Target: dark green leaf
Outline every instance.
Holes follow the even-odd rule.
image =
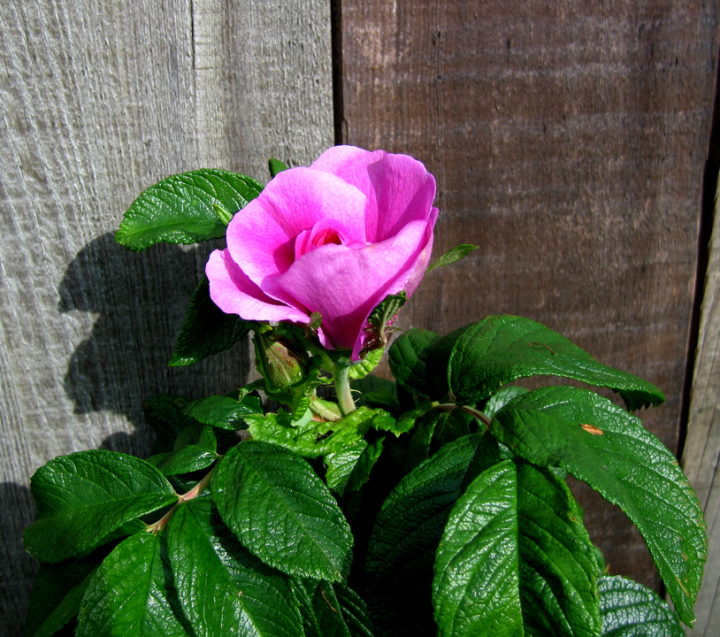
[[[291,575],[336,581],[346,579],[352,557],[352,537],[349,526],[331,493],[305,460],[279,447],[251,439],[230,450],[216,468],[212,483],[213,497],[223,519],[245,546],[264,562]]]
[[[516,470],[512,461],[503,461],[480,474],[457,501],[446,524],[437,553],[433,586],[433,602],[435,609],[435,619],[441,636],[472,636],[514,637],[523,635],[523,623],[520,598]]]
[[[616,637],[684,637],[685,634],[676,615],[664,601],[653,591],[633,581],[617,576],[613,577],[603,576],[598,579],[598,586],[600,594],[600,609],[602,617],[602,635]]]
[[[40,468],[32,478],[31,487],[37,506],[37,520],[24,531],[25,548],[38,560],[53,563],[87,552],[107,539],[108,535],[126,523],[176,501],[177,497],[168,481],[155,467],[140,459],[120,453],[102,450],[92,450],[59,457]]]
[[[366,406],[372,408],[379,408],[391,412],[396,412],[400,410],[396,389],[396,383],[373,375],[369,375],[360,380],[355,380],[351,382],[351,390],[360,392],[360,396],[355,396],[355,402],[357,406]]]
[[[251,555],[222,523],[209,499],[195,499],[181,506],[171,519],[168,528],[168,543],[171,566],[180,604],[197,637],[297,637],[303,634],[301,617],[286,577],[262,563]]]
[[[674,457],[657,438],[645,430],[639,420],[595,393],[571,387],[552,387],[539,389],[519,397],[500,410],[491,424],[491,432],[516,454],[539,466],[560,466],[596,490],[608,500],[622,508],[643,535],[660,573],[682,619],[689,624],[693,619],[692,606],[700,585],[707,546],[703,516],[695,495]]]
[[[186,413],[201,423],[228,430],[246,429],[247,425],[243,419],[244,415],[263,414],[262,400],[259,395],[253,393],[243,397],[240,401],[228,396],[212,396],[194,401],[186,408]]]
[[[298,584],[297,588],[303,587],[305,593],[303,597],[314,617],[313,628],[317,625],[320,629],[319,635],[338,637],[373,637],[372,629],[365,604],[357,594],[345,585],[323,581],[306,580]]]
[[[458,497],[469,466],[481,441],[481,436],[476,435],[456,441],[446,446],[403,478],[383,504],[370,536],[366,567],[370,583],[369,593],[370,609],[378,634],[394,637],[436,635],[436,628],[432,618],[431,593],[432,571],[436,550],[451,508]]]
[[[550,635],[556,637],[599,636],[601,627],[596,579],[599,570],[594,548],[582,521],[582,514],[564,481],[548,470],[521,462],[517,468],[518,482],[518,509],[520,564],[520,590],[525,633],[535,637]]]
[[[31,637],[49,637],[64,627],[77,613],[90,577],[102,559],[93,554],[84,559],[68,563],[56,564],[41,563],[35,577],[26,622],[26,636]]]
[[[185,414],[185,410],[190,403],[189,399],[182,397],[165,394],[148,399],[143,405],[145,421],[154,431],[156,438],[152,453],[156,454],[173,450],[177,436],[183,430],[198,424],[195,420]]]
[[[279,173],[288,169],[288,166],[283,162],[275,158],[271,158],[268,163],[270,175],[273,179]]]
[[[225,313],[216,306],[209,296],[209,281],[204,274],[192,297],[171,359],[168,366],[186,366],[228,349],[244,337],[253,327],[253,323],[244,321],[237,315]]]
[[[431,445],[431,453],[442,446],[459,438],[478,432],[478,428],[474,417],[458,409],[454,409],[451,411],[440,412],[438,422],[435,428]]]
[[[468,244],[462,244],[449,250],[442,255],[427,268],[425,274],[429,273],[434,269],[450,265],[462,259],[471,252],[479,248],[479,246]]]
[[[411,392],[421,395],[429,395],[429,389],[427,383],[426,372],[427,359],[431,345],[441,338],[434,332],[414,328],[403,334],[394,341],[389,350],[389,364],[393,374],[399,385]]]
[[[78,620],[77,637],[97,637],[109,635],[126,635],[154,637],[158,635],[165,637],[186,637],[187,633],[183,625],[184,619],[176,601],[162,537],[148,533],[133,535],[116,547],[97,570],[91,578],[81,604]]]
[[[188,473],[209,467],[217,460],[216,441],[212,428],[208,426],[194,426],[190,428],[195,435],[187,442],[183,441],[182,435],[177,439],[180,443],[175,450],[150,457],[147,461],[156,467],[166,476]]]
[[[224,237],[226,227],[215,210],[214,205],[232,214],[238,211],[259,195],[263,186],[249,177],[222,170],[202,169],[169,177],[144,191],[133,203],[125,214],[116,236],[116,241],[129,248],[139,251],[159,242],[190,244],[205,240]]]
[[[631,411],[645,406],[661,404],[664,400],[662,393],[651,384],[633,375],[600,364],[583,350],[564,337],[532,320],[508,315],[490,317],[464,328],[450,355],[448,373],[449,387],[458,402],[474,405],[487,398],[502,386],[516,379],[537,375],[548,375],[574,379],[596,386],[610,388],[622,395]]]
[[[325,462],[327,469],[325,479],[329,488],[342,497],[360,489],[368,480],[372,469],[382,453],[384,438],[378,438],[374,443],[370,444],[363,440],[356,446],[340,452],[326,455]]]

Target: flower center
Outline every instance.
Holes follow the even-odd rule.
[[[295,260],[316,249],[329,244],[340,245],[344,245],[353,248],[365,247],[366,243],[362,242],[354,241],[347,229],[341,222],[333,219],[322,219],[311,228],[303,231],[296,236],[294,245],[295,249]]]

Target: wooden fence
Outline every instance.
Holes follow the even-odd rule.
[[[560,0],[556,2],[501,0],[304,0],[296,4],[271,0],[175,0],[102,3],[89,0],[10,0],[0,4],[2,42],[0,144],[0,445],[1,453],[0,634],[20,636],[34,565],[22,550],[20,535],[33,516],[28,484],[31,473],[53,456],[98,446],[142,454],[150,441],[140,410],[142,399],[166,391],[199,396],[240,386],[251,368],[247,346],[187,370],[165,368],[188,299],[210,248],[158,247],[136,256],[115,245],[112,237],[124,211],[140,191],[165,176],[205,166],[230,169],[265,180],[268,156],[303,166],[336,141],[411,154],[424,162],[438,180],[436,253],[467,241],[482,246],[459,266],[431,274],[404,313],[403,323],[444,332],[486,315],[507,312],[535,318],[576,341],[601,361],[650,379],[667,394],[666,406],[640,414],[647,426],[680,455],[686,438],[684,464],[707,507],[712,540],[720,543],[720,525],[715,529],[720,489],[711,487],[720,453],[720,433],[713,427],[720,379],[714,364],[720,321],[717,308],[719,231],[707,253],[718,164],[714,116],[720,16],[719,0]],[[625,516],[589,491],[577,488],[593,538],[602,547],[613,573],[627,574],[657,589],[659,580],[641,538]],[[720,596],[713,608],[720,571],[720,547],[713,544],[694,635],[716,635],[720,621]]]

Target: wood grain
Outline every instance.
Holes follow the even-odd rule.
[[[227,168],[267,181],[267,159],[273,155],[294,166],[308,163],[333,142],[329,6],[319,0],[304,0],[302,13],[283,2],[175,0],[108,3],[41,0],[0,4],[1,57],[0,184],[0,439],[2,480],[0,538],[0,635],[21,635],[33,565],[21,547],[20,534],[33,515],[27,484],[32,473],[53,456],[100,446],[133,453],[146,453],[149,440],[140,412],[143,399],[165,391],[198,396],[230,390],[243,384],[250,365],[246,347],[188,369],[166,369],[184,310],[211,245],[191,250],[168,245],[133,255],[114,243],[113,236],[123,213],[140,191],[168,175],[201,167]]]
[[[720,474],[720,240],[720,208],[716,199],[714,225],[709,250],[708,264],[701,312],[699,336],[694,370],[687,438],[682,461],[682,466],[697,494],[705,513],[709,543],[709,555],[696,608],[697,620],[693,630],[687,634],[693,637],[714,637],[720,625],[720,480],[716,481]]]
[[[438,3],[430,0],[342,0],[343,128],[346,143],[410,154],[425,162],[438,181],[436,255],[462,242],[482,246],[459,265],[435,272],[426,279],[402,317],[401,326],[413,325],[444,333],[489,314],[510,313],[534,318],[572,339],[604,363],[635,373],[656,383],[667,395],[667,405],[639,415],[670,449],[676,449],[695,278],[703,170],[710,130],[718,44],[719,2],[636,0],[588,3],[577,0]],[[658,578],[642,539],[623,514],[586,490],[579,490],[589,528],[604,552],[613,573],[626,573],[649,585],[658,586]]]

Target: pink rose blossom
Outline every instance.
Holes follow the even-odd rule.
[[[222,310],[253,321],[288,321],[307,325],[312,313],[319,312],[323,320],[317,335],[325,348],[352,349],[352,359],[357,361],[368,338],[367,318],[386,296],[404,291],[408,297],[416,290],[431,258],[433,231],[438,212],[432,205],[435,194],[435,181],[422,164],[409,156],[376,151],[372,152],[349,146],[337,146],[323,153],[311,166],[284,170],[268,183],[261,195],[233,217],[227,229],[227,249],[213,251],[206,267],[212,301]]]

